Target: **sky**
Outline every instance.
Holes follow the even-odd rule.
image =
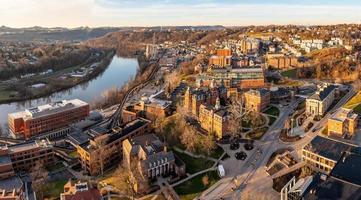
[[[54,27],[68,27],[70,28],[84,26],[93,27],[116,26],[166,26],[189,25],[216,25],[233,26],[256,25],[283,24],[312,25],[320,24],[361,23],[361,0],[0,0],[0,25],[15,27],[29,27],[33,26]]]

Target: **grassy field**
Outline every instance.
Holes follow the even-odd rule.
[[[224,152],[224,151],[221,147],[217,146],[216,149],[213,150],[210,156],[211,157],[216,159],[220,158],[220,157]]]
[[[266,127],[262,127],[264,128],[259,128],[254,130],[246,135],[246,138],[250,139],[257,140],[261,139],[263,135],[267,132],[268,128]]]
[[[47,167],[47,170],[50,171],[56,171],[61,169],[65,167],[64,166],[61,162],[59,162],[54,165]]]
[[[276,118],[274,117],[269,117],[269,121],[268,125],[271,126],[276,120]]]
[[[278,108],[274,106],[270,106],[270,107],[266,109],[267,110],[263,112],[266,114],[267,114],[275,116],[279,116],[280,112]]]
[[[292,69],[288,70],[281,72],[281,75],[285,77],[292,78],[297,78],[297,69]]]
[[[212,166],[214,163],[214,162],[207,160],[203,158],[194,158],[183,153],[176,152],[176,153],[182,161],[184,161],[186,165],[186,170],[187,172],[192,174],[205,169],[212,167]]]
[[[359,92],[351,99],[344,105],[344,108],[353,109],[355,113],[361,114],[361,91]]]
[[[54,181],[46,184],[44,192],[44,197],[50,199],[58,199],[60,195],[64,190],[64,186],[67,181],[68,180],[61,180],[57,181]]]
[[[213,171],[197,176],[179,185],[174,188],[177,193],[180,197],[181,200],[191,200],[198,196],[201,192],[207,189],[217,182],[220,179],[216,171]],[[204,185],[202,181],[202,178],[207,175],[208,177],[208,185]]]
[[[69,156],[73,158],[77,158],[78,156],[77,152],[75,151],[71,151],[73,152],[68,153]]]

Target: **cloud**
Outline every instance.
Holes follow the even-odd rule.
[[[296,4],[294,0],[277,0],[273,1],[261,0],[249,0],[239,1],[227,0],[223,1],[207,0],[182,0],[178,1],[168,0],[64,0],[60,1],[56,0],[1,0],[2,5],[0,8],[0,24],[17,27],[32,26],[37,25],[50,27],[59,26],[73,27],[84,26],[143,26],[166,25],[213,25],[217,24],[228,25],[293,24],[323,24],[346,23],[358,23],[361,19],[361,3],[356,3],[359,1],[346,0],[349,4],[345,3],[341,5],[338,3],[320,4],[326,0],[312,1],[306,0],[301,4]]]

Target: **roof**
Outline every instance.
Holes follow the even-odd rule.
[[[5,179],[0,180],[0,191],[4,191],[2,190],[8,191],[12,191],[13,189],[20,190],[22,188],[23,184],[23,183],[19,177],[15,176]]]
[[[316,93],[315,93],[308,98],[310,99],[319,100],[321,101],[325,99],[327,97],[328,97],[331,92],[335,89],[336,89],[336,86],[334,85],[326,85],[328,86],[324,86],[316,91]]]
[[[345,152],[339,161],[335,166],[331,172],[331,176],[353,184],[355,184],[361,187],[361,154],[350,152]]]
[[[17,152],[26,151],[37,148],[41,147],[44,148],[51,147],[51,144],[46,141],[47,140],[37,141],[35,140],[33,141],[22,143],[11,145],[8,146],[9,152]]]
[[[304,149],[310,151],[326,158],[330,159],[334,161],[338,161],[341,157],[343,152],[350,151],[356,147],[351,144],[346,143],[320,136],[317,135],[313,140],[304,147]]]
[[[48,115],[61,112],[88,105],[87,103],[78,99],[73,99],[71,100],[65,100],[54,102],[36,107],[26,109],[25,111],[22,111],[14,113],[9,114],[9,117],[16,118],[25,118],[25,119],[42,117]]]
[[[74,194],[70,195],[62,194],[64,198],[64,200],[102,200],[101,195],[98,189],[93,189],[95,188],[84,191],[79,191]]]
[[[269,90],[265,89],[261,89],[253,90],[253,89],[246,92],[247,94],[256,95],[261,97],[264,96],[269,93]]]
[[[306,200],[361,200],[361,187],[353,185],[343,181],[330,177],[326,181],[322,181],[319,179],[314,181],[318,181],[319,182],[315,184],[315,186],[308,188],[309,192],[305,193],[304,198]]]

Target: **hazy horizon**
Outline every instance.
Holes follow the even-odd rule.
[[[69,28],[86,27],[142,27],[165,26],[211,26],[216,25],[229,26],[270,25],[323,25],[348,24],[358,24],[361,20],[361,2],[354,0],[346,0],[342,2],[334,0],[305,0],[301,2],[293,0],[241,0],[243,1],[229,0],[220,1],[212,0],[141,0],[137,1],[127,0],[64,0],[61,2],[54,0],[1,0],[2,5],[0,9],[0,24],[9,27],[19,28],[39,26],[44,27],[65,27]]]

